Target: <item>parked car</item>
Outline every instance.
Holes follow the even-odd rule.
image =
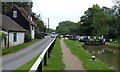
[[[89,40],[87,38],[83,37],[79,37],[76,39],[80,42],[87,42]]]

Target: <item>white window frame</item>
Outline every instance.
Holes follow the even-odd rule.
[[[13,11],[13,18],[17,18],[17,11]]]

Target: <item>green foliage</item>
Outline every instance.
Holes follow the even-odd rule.
[[[31,15],[35,18],[40,21],[41,19],[41,17],[39,13],[38,15],[35,13],[33,11]]]
[[[115,42],[117,43],[113,42],[109,42],[111,41],[107,42],[108,43],[111,45],[120,45],[120,42]]]
[[[79,25],[79,30],[80,34],[87,35],[95,35],[102,36],[102,35],[109,39],[117,39],[120,35],[120,23],[119,25],[120,21],[120,17],[119,16],[115,17],[114,10],[115,9],[117,8],[110,8],[112,9],[105,7],[100,8],[100,6],[96,4],[97,5],[93,5],[93,7],[87,9],[89,10],[85,11],[84,15],[81,17],[81,22],[80,20],[81,25]]]
[[[0,33],[0,37],[3,38],[7,36],[8,35],[4,33]]]
[[[33,16],[36,20],[37,18],[37,27],[36,34],[37,36],[38,32],[46,32],[46,25],[45,27],[43,20],[42,22],[40,14],[37,15],[36,13],[32,12],[32,18]]]
[[[31,41],[32,39],[31,33],[28,31],[25,33],[25,36],[24,41],[27,42]]]
[[[79,24],[69,21],[62,21],[64,22],[60,22],[58,27],[56,28],[56,32],[59,33],[77,33],[78,29],[79,28],[77,28]]]
[[[35,37],[36,39],[40,39],[44,38],[44,33],[35,33]]]
[[[0,42],[4,41],[2,40],[5,39],[6,39],[7,34],[3,33],[0,33]]]
[[[96,29],[98,29],[98,27],[102,24],[99,24],[99,19],[104,16],[104,14],[102,10],[103,9],[100,9],[99,5],[95,4],[97,5],[93,5],[93,7],[87,9],[89,10],[85,11],[84,15],[81,17],[81,20],[82,24],[79,29],[81,30],[81,28],[83,32],[81,32],[85,34],[83,35],[93,35],[97,33]],[[98,17],[98,15],[99,15],[99,16]],[[97,24],[97,25],[96,26],[96,24]]]
[[[38,25],[39,29],[41,32],[45,32],[45,28],[46,28],[44,25],[44,23],[41,19],[39,22],[38,20]]]
[[[86,70],[91,70],[87,72],[105,72],[101,70],[113,70],[107,66],[107,65],[100,61],[92,61],[91,58],[92,55],[82,48],[78,48],[78,45],[83,45],[83,43],[77,42],[70,40],[64,40],[66,45],[67,45],[68,49],[69,47],[72,53],[73,54],[79,58],[82,62],[83,66]],[[98,71],[99,70],[101,71]]]

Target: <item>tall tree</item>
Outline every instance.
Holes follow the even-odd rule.
[[[85,11],[84,15],[81,17],[81,20],[82,24],[80,28],[84,29],[83,30],[84,35],[92,35],[96,33],[96,30],[94,29],[94,32],[93,29],[94,28],[96,28],[98,26],[95,26],[96,24],[95,23],[99,22],[98,21],[95,17],[95,14],[101,11],[100,7],[96,4],[97,5],[93,5],[93,7],[87,9],[89,10]],[[96,20],[95,21],[95,19],[96,19]],[[93,25],[94,23],[94,26]]]
[[[46,30],[46,28],[43,21],[41,20],[37,22],[39,23],[38,24],[40,32],[45,32]]]
[[[58,27],[56,27],[56,31],[59,33],[77,33],[78,29],[77,30],[78,24],[70,21],[63,21],[61,22],[60,22]]]

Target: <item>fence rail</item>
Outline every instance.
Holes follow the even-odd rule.
[[[44,65],[47,65],[47,55],[48,53],[48,58],[50,58],[50,53],[55,43],[56,39],[55,37],[50,44],[46,47],[42,53],[38,58],[29,71],[30,72],[36,72],[37,68],[38,70],[38,72],[42,72],[42,61],[44,58]]]

